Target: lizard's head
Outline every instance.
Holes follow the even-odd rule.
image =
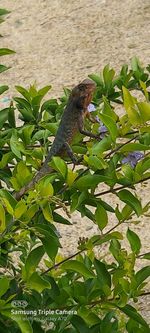
[[[71,95],[74,101],[74,103],[76,103],[77,108],[82,110],[85,111],[86,111],[88,106],[90,103],[92,99],[93,93],[95,91],[96,85],[93,81],[89,79],[86,79],[79,84],[72,90],[72,94]]]

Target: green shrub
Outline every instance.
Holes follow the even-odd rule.
[[[39,170],[45,156],[56,132],[63,110],[68,98],[69,90],[65,88],[63,97],[59,99],[50,99],[42,102],[51,87],[47,86],[39,90],[33,85],[28,89],[19,86],[15,86],[21,97],[15,97],[8,107],[0,111],[0,233],[0,243],[1,247],[0,258],[1,271],[0,276],[0,322],[1,332],[16,333],[44,332],[71,333],[79,332],[86,333],[112,333],[131,332],[144,333],[149,332],[148,324],[136,309],[135,303],[146,294],[146,281],[150,273],[150,267],[143,264],[144,260],[150,258],[150,253],[141,254],[141,241],[139,237],[132,229],[136,219],[139,224],[149,209],[149,202],[144,206],[137,194],[136,184],[143,183],[147,184],[150,177],[150,160],[149,156],[150,138],[150,94],[149,90],[150,80],[150,65],[145,69],[139,63],[138,59],[133,58],[130,70],[127,65],[123,66],[120,72],[116,77],[115,71],[107,65],[103,70],[102,75],[88,75],[96,82],[97,87],[93,100],[95,110],[90,113],[97,119],[97,123],[90,123],[87,119],[85,127],[95,133],[99,133],[103,140],[97,141],[92,139],[87,141],[83,135],[77,135],[72,145],[73,151],[78,154],[84,154],[84,158],[77,169],[73,171],[67,159],[63,160],[59,157],[54,157],[51,163],[55,172],[42,178],[38,184],[17,201],[14,194],[27,184]],[[91,220],[98,228],[100,232],[89,239],[81,238],[75,241],[76,252],[66,259],[63,255],[63,249],[59,250],[61,243],[56,227],[57,223],[64,224],[71,228],[70,215],[76,211]],[[104,243],[108,245],[112,259],[96,254],[95,248],[101,249]],[[104,197],[106,193],[110,193],[115,196],[120,204],[111,206]],[[121,225],[128,224],[126,236],[116,229]],[[124,237],[129,242],[130,250],[124,249],[122,243]],[[141,260],[143,268],[137,271],[135,267],[137,261]],[[139,98],[133,97],[131,90],[136,91],[144,96]],[[117,223],[112,227],[110,219],[112,213]],[[106,185],[107,191],[99,190],[99,184]],[[58,214],[58,208],[62,208],[63,215]],[[121,113],[115,110],[120,104]],[[6,54],[6,49],[1,49],[0,53]],[[21,120],[21,124],[17,122],[18,113]],[[59,260],[58,249],[63,259]],[[1,93],[7,90],[2,86]]]

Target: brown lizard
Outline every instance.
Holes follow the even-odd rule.
[[[92,99],[93,93],[96,87],[96,85],[93,81],[89,79],[85,79],[73,89],[71,93],[66,107],[63,113],[56,135],[50,150],[41,168],[29,184],[25,185],[20,191],[15,194],[15,198],[18,200],[30,189],[45,175],[50,173],[54,170],[48,166],[48,164],[52,158],[52,157],[57,155],[62,156],[66,152],[71,159],[74,164],[79,163],[73,152],[70,146],[74,136],[78,131],[86,136],[93,138],[99,138],[99,135],[96,135],[88,131],[84,130],[83,125],[84,118],[88,116],[90,119],[87,108],[90,103]]]

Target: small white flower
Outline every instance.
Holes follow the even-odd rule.
[[[92,112],[96,110],[95,105],[91,103],[90,103],[87,108],[89,112]]]

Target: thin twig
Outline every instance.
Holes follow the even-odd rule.
[[[128,187],[128,188],[131,187],[135,186],[137,184],[142,183],[150,179],[150,176],[144,179],[140,180],[137,182],[133,184],[131,184],[119,186],[115,188],[111,189],[101,192],[98,193],[94,195],[96,197],[111,193],[114,194],[112,193],[116,193],[115,192]]]
[[[115,153],[121,149],[123,147],[134,140],[135,140],[140,136],[138,135],[132,138],[126,142],[122,144],[115,149],[111,151],[107,154],[106,154],[104,159],[109,157],[114,153]]]

